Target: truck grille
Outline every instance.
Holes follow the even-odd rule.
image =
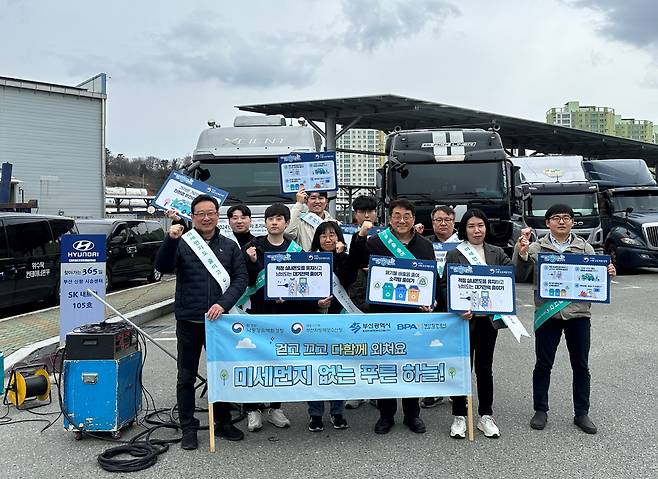
[[[644,224],[643,227],[647,242],[650,248],[658,248],[658,223],[651,223],[649,224]]]

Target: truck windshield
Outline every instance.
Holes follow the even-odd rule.
[[[396,172],[395,183],[397,197],[406,197],[412,199],[419,198],[434,201],[452,199],[472,199],[476,198],[491,199],[501,199],[505,197],[504,179],[503,178],[504,164],[500,162],[487,162],[469,163],[462,162],[456,163],[407,164],[405,170],[409,174],[404,179],[400,173]]]
[[[248,158],[244,158],[239,161],[215,163],[208,163],[202,162],[201,168],[208,169],[210,177],[205,181],[226,191],[230,194],[225,203],[228,205],[240,202],[251,204],[270,204],[276,202],[292,202],[294,197],[281,194],[280,178],[278,170],[278,164],[276,159],[267,160]]]
[[[594,216],[598,215],[598,205],[595,193],[587,193],[585,194],[569,194],[557,195],[553,194],[549,195],[534,194],[533,193],[528,204],[527,216],[544,218],[546,212],[553,204],[566,204],[571,206],[576,216]]]
[[[618,193],[620,192],[615,192],[612,201],[616,212],[622,212],[629,208],[633,208],[633,212],[650,211],[658,211],[658,193],[644,190],[629,192]]]

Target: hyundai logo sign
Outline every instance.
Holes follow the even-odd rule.
[[[72,246],[76,251],[84,252],[92,250],[95,246],[93,242],[88,240],[80,240],[75,242],[74,242]]]

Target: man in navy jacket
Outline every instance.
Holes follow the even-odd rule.
[[[194,385],[198,371],[201,349],[205,344],[205,317],[212,322],[233,307],[245,290],[248,282],[248,274],[243,256],[237,244],[219,233],[217,226],[219,205],[216,199],[207,195],[199,195],[191,204],[193,226],[215,255],[230,277],[230,286],[224,291],[191,247],[181,239],[185,228],[179,224],[172,225],[156,257],[156,269],[164,273],[176,272],[175,314],[176,318],[177,353],[178,357],[177,396],[179,420],[182,431],[182,449],[196,449],[198,445],[197,436],[198,420],[194,417],[195,403]],[[226,403],[214,403],[216,435],[235,441],[243,439],[244,434],[231,423],[230,406]]]

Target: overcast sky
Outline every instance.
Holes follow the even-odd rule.
[[[492,0],[249,1],[124,1],[100,2],[76,1],[0,0],[0,76],[74,85],[100,72],[108,72],[107,148],[131,156],[156,155],[167,159],[192,153],[200,131],[211,117],[228,126],[237,112],[235,105],[390,93],[542,121],[548,108],[570,101],[614,107],[622,116],[658,121],[658,2],[653,0]]]

